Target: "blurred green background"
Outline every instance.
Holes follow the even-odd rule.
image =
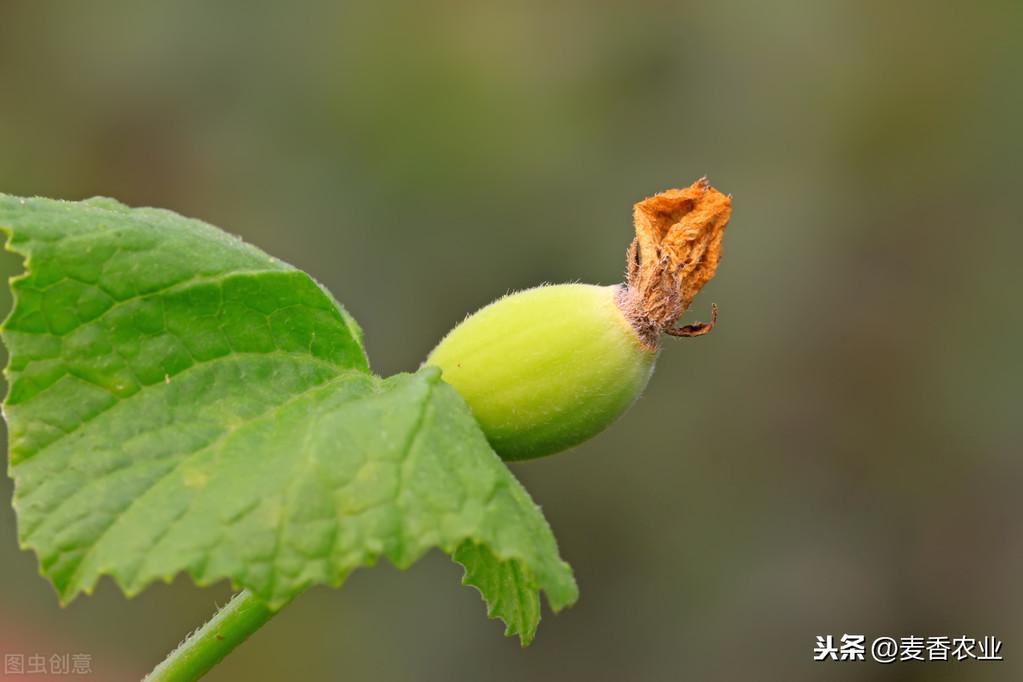
[[[629,414],[596,440],[556,458],[513,466],[549,518],[583,591],[577,607],[544,619],[533,647],[506,640],[447,557],[433,553],[405,575],[388,566],[357,572],[341,590],[311,589],[226,661],[210,680],[1007,680],[1023,678],[1023,470],[1020,161],[1023,156],[1023,4],[1016,2],[539,2],[219,3],[37,2],[6,0],[0,4],[0,191],[74,199],[100,194],[203,218],[314,274],[361,321],[377,373],[413,370],[438,339],[465,314],[508,291],[544,282],[615,283],[622,275],[634,201],[705,174],[736,202],[721,268],[688,317],[706,318],[712,300],[721,306],[721,324],[709,338],[668,341],[650,388]],[[126,601],[110,582],[62,610],[31,554],[17,550],[13,511],[0,514],[0,652],[90,652],[96,680],[137,679],[230,594],[226,586],[201,591],[183,578]],[[816,634],[997,636],[1004,642],[1002,663],[812,663]],[[11,275],[20,264],[7,253],[1,269]]]

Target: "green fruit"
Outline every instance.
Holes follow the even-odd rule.
[[[581,443],[606,428],[636,400],[652,374],[658,350],[645,345],[617,303],[623,287],[568,284],[527,289],[500,299],[478,311],[452,330],[432,352],[425,363],[441,368],[444,380],[456,388],[467,402],[496,452],[506,460],[528,459],[551,454]]]
[[[578,284],[538,287],[504,297],[466,319],[443,339],[426,361],[442,369],[444,379],[463,395],[496,452],[509,461],[549,455],[580,443],[606,428],[636,400],[652,374],[662,335],[689,338],[707,335],[714,327],[718,308],[713,304],[711,322],[676,325],[702,287],[714,276],[720,258],[723,233],[731,216],[731,200],[702,178],[686,188],[666,190],[634,205],[635,236],[627,256],[627,277],[624,285],[603,287]]]

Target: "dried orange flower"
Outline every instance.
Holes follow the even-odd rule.
[[[618,295],[618,304],[647,347],[656,348],[661,334],[686,337],[699,336],[710,332],[718,315],[716,305],[712,305],[712,319],[710,323],[697,323],[679,327],[675,326],[701,288],[714,276],[721,254],[722,237],[731,213],[731,199],[709,185],[704,177],[687,188],[667,190],[634,205],[634,223],[636,236],[629,249],[627,282]]]

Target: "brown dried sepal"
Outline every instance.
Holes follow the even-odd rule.
[[[716,305],[711,323],[697,323],[679,327],[675,326],[701,288],[714,276],[721,254],[722,237],[731,213],[731,199],[709,185],[706,178],[702,178],[687,188],[667,190],[634,205],[634,221],[636,236],[629,249],[627,282],[618,296],[618,303],[646,346],[656,349],[661,333],[677,336],[698,336],[708,333],[716,320]]]

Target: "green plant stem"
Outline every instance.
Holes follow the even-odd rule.
[[[224,658],[229,653],[272,618],[276,612],[269,609],[263,601],[247,590],[237,594],[204,625],[192,633],[161,663],[146,677],[144,682],[190,682],[199,679]]]

